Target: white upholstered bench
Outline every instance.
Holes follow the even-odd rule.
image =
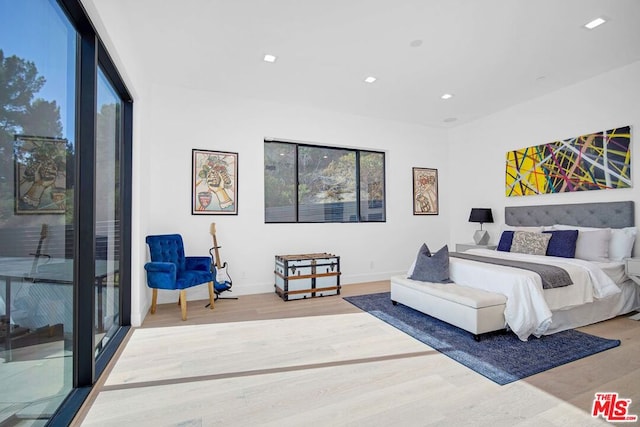
[[[417,281],[409,279],[405,276],[393,276],[390,280],[391,299],[394,304],[399,303],[434,317],[470,332],[478,339],[480,334],[504,329],[506,325],[504,314],[506,302],[506,296],[482,290],[458,285],[454,283],[445,284]]]

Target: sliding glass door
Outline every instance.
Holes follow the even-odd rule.
[[[68,18],[55,3],[47,0],[2,1],[0,15],[0,323],[0,375],[3,385],[0,389],[0,423],[8,422],[10,426],[29,419],[48,419],[73,388],[74,324],[74,274],[75,232],[73,224],[75,211],[76,91],[77,33]]]
[[[68,425],[125,335],[130,322],[131,127],[132,107],[131,98],[78,0],[36,0],[22,1],[0,0],[0,383],[0,425]]]

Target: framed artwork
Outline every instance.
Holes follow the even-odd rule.
[[[27,214],[64,214],[66,210],[66,178],[67,139],[22,135],[16,135],[14,139],[15,200],[15,211],[16,215]]]
[[[437,169],[423,168],[413,167],[413,215],[438,215],[439,208],[438,205],[438,178]]]
[[[191,210],[193,215],[213,214],[226,215],[237,215],[238,163],[238,153],[192,149],[192,205]]]
[[[632,167],[631,154],[631,126],[625,126],[603,131],[507,152],[505,189],[507,197],[609,189],[632,188],[631,171]]]

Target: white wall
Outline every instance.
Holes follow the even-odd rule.
[[[106,31],[98,14],[88,1],[91,15],[127,85],[134,95],[132,298],[132,325],[140,325],[150,306],[150,291],[147,287],[143,265],[149,256],[143,239],[147,234],[178,232],[184,235],[189,255],[206,254],[210,246],[209,224],[216,221],[222,258],[229,263],[236,295],[273,291],[273,259],[276,254],[327,250],[341,256],[344,283],[384,279],[407,268],[422,241],[436,248],[447,242],[451,249],[457,242],[470,242],[477,225],[467,222],[471,207],[492,207],[496,223],[484,225],[497,242],[505,205],[550,204],[639,199],[638,181],[633,173],[634,188],[628,189],[508,198],[504,194],[504,164],[506,151],[630,124],[634,132],[640,118],[640,63],[619,69],[483,119],[448,131],[244,99],[222,98],[215,93],[152,85],[124,39],[120,41],[121,50],[114,49],[111,39],[125,37],[117,31],[111,34]],[[387,222],[378,224],[263,224],[263,138],[267,136],[313,143],[383,150],[387,153]],[[239,214],[235,216],[190,216],[191,148],[239,152]],[[439,173],[440,216],[412,216],[411,171],[412,166],[437,168]],[[635,154],[638,137],[632,137],[633,162],[632,171],[640,171],[640,156]],[[189,290],[189,299],[207,298],[205,286]],[[178,297],[161,293],[161,302],[175,301]]]
[[[144,235],[177,231],[184,236],[188,255],[206,254],[211,246],[209,223],[216,222],[222,260],[228,261],[236,295],[273,292],[273,262],[276,254],[314,252],[331,252],[341,257],[343,284],[385,279],[406,269],[422,241],[437,249],[447,242],[452,249],[457,242],[469,242],[477,225],[467,222],[471,207],[492,207],[496,223],[485,225],[495,242],[498,238],[505,205],[577,203],[595,201],[636,200],[640,194],[638,187],[626,189],[508,198],[504,194],[505,152],[511,150],[617,127],[640,123],[640,62],[448,131],[245,99],[228,99],[207,91],[194,91],[181,88],[152,86],[136,102],[136,127],[139,132],[134,138],[134,207],[132,324],[140,324],[150,305],[150,291],[146,288],[143,264],[148,258]],[[367,224],[263,224],[263,140],[265,136],[312,143],[381,150],[387,152],[387,222]],[[192,216],[190,212],[191,148],[239,152],[239,192],[237,216]],[[440,216],[412,216],[411,170],[413,166],[437,168],[439,174]],[[206,299],[206,287],[196,287],[188,292],[188,299]],[[174,302],[177,296],[161,291],[160,302]],[[640,171],[640,157],[634,154],[632,171]],[[632,137],[632,151],[638,146],[637,137]]]
[[[495,224],[484,224],[491,236],[492,243],[499,240],[500,228],[504,221],[504,207],[509,206],[616,201],[640,199],[640,189],[637,175],[640,171],[640,139],[638,134],[640,127],[640,61],[631,65],[602,75],[529,102],[515,106],[486,118],[452,130],[448,133],[450,144],[450,160],[448,172],[454,182],[453,195],[448,201],[451,212],[451,229],[450,242],[470,242],[477,225],[467,221],[471,207],[492,207]],[[630,125],[632,129],[632,188],[518,197],[505,197],[505,158],[508,151],[614,128]],[[640,205],[636,205],[636,224],[640,224]],[[636,242],[635,254],[639,252],[640,245]]]
[[[142,265],[148,257],[144,236],[148,234],[181,233],[185,241],[187,255],[206,255],[212,244],[208,226],[215,221],[222,260],[228,262],[235,295],[274,292],[274,255],[316,252],[328,252],[341,256],[342,284],[384,279],[406,270],[420,245],[424,242],[437,249],[449,240],[449,210],[446,196],[451,190],[448,169],[448,147],[446,131],[393,122],[238,98],[229,99],[205,90],[195,91],[178,87],[151,86],[135,107],[138,134],[134,138],[134,197],[133,278],[132,324],[140,324],[150,306],[150,292],[147,288]],[[263,141],[266,136],[311,143],[386,151],[386,175],[387,219],[386,223],[264,224],[264,168]],[[192,148],[238,152],[238,216],[215,215],[191,216],[191,152]],[[412,167],[437,168],[439,172],[440,214],[436,216],[413,216],[412,211]],[[207,287],[201,285],[188,291],[188,300],[207,298]],[[178,295],[160,291],[159,302],[175,302]]]

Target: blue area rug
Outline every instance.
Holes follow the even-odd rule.
[[[401,304],[393,306],[389,292],[358,296],[344,297],[345,300],[444,354],[456,361],[501,385],[507,384],[512,382],[620,345],[620,341],[601,338],[574,330],[565,331],[539,338],[531,338],[525,342],[521,341],[511,332],[483,334],[480,341],[476,341],[471,333],[410,308]]]

